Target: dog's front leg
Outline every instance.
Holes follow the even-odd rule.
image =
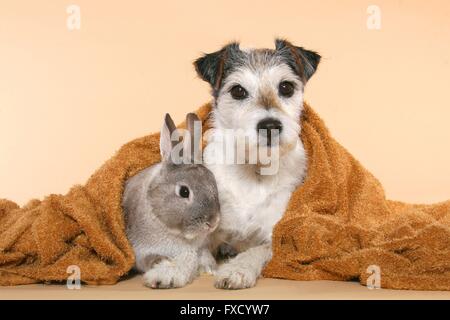
[[[257,280],[266,264],[270,259],[272,255],[271,244],[266,244],[255,247],[253,247],[239,254],[219,267],[216,274],[215,281],[215,287],[223,289],[238,289],[249,288],[255,286]]]

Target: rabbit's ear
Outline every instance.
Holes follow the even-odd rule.
[[[194,113],[189,113],[186,117],[186,122],[188,133],[187,137],[185,139],[184,149],[186,152],[186,154],[189,158],[189,163],[201,164],[202,160],[201,144],[202,132],[202,123],[198,116]]]
[[[167,113],[165,116],[163,125],[161,130],[160,139],[160,148],[161,156],[163,161],[170,161],[171,157],[171,151],[175,144],[176,143],[172,141],[171,136],[172,138],[172,134],[176,129],[176,127],[170,115]]]

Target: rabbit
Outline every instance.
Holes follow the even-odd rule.
[[[182,287],[191,282],[202,271],[212,273],[217,263],[208,249],[208,235],[214,231],[218,225],[220,212],[217,185],[213,173],[201,164],[176,164],[171,157],[177,143],[171,140],[172,134],[177,130],[169,114],[166,113],[160,137],[161,162],[143,170],[126,181],[122,201],[125,216],[127,236],[133,247],[136,260],[135,269],[143,274],[144,285],[154,289],[159,288],[173,288]],[[181,153],[186,153],[187,145],[190,141],[190,162],[198,160],[197,152],[193,148],[195,140],[200,138],[201,133],[194,134],[194,121],[199,121],[198,117],[191,112],[186,118],[189,139],[184,138]]]

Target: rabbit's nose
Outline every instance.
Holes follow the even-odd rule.
[[[205,223],[205,224],[210,232],[214,231],[218,226],[220,220],[218,215],[212,219],[212,220]]]

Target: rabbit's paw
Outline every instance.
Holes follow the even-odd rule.
[[[257,280],[257,276],[255,275],[254,271],[244,266],[239,266],[238,264],[228,263],[221,266],[217,271],[215,277],[215,282],[214,287],[221,289],[240,289],[249,288],[255,286]]]
[[[179,288],[184,286],[191,282],[193,277],[190,272],[173,264],[170,261],[166,260],[156,265],[151,269],[145,273],[143,277],[144,285],[153,289],[158,289]]]

